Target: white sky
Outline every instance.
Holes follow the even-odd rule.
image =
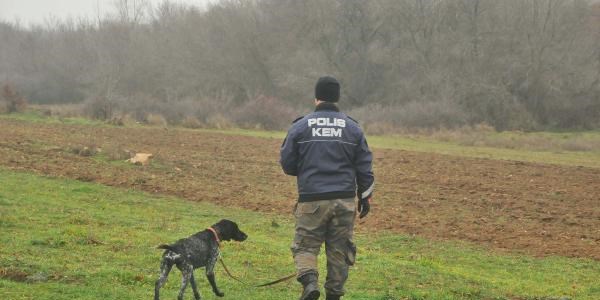
[[[115,0],[0,0],[0,20],[11,21],[19,20],[22,25],[37,24],[43,23],[48,17],[53,17],[62,19],[69,17],[79,17],[81,16],[93,18],[98,15],[98,8],[101,16],[113,11],[114,4]],[[217,1],[215,0],[170,0],[170,2],[194,4],[194,5],[203,6],[207,3]],[[155,5],[160,3],[164,0],[146,0]]]

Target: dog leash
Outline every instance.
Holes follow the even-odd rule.
[[[289,280],[293,278],[298,274],[294,273],[279,279],[266,283],[254,286],[255,287],[264,287],[269,286]],[[248,283],[243,281],[232,274],[227,267],[224,262],[224,261],[220,255],[219,256],[219,260],[225,271],[228,276],[234,280],[242,284],[250,286]],[[219,248],[221,247],[220,243],[220,239],[217,232],[214,228],[210,227],[206,229],[210,231],[214,234],[215,240]]]
[[[297,273],[294,273],[276,280],[262,284],[253,286],[254,287],[265,287],[277,284],[278,283],[284,282],[296,277]],[[245,285],[251,286],[251,285],[244,281],[243,281],[232,274],[226,266],[221,256],[219,260],[225,271],[228,276],[234,280]]]
[[[284,282],[296,277],[298,273],[294,273],[287,276],[276,280],[271,282],[266,283],[259,285],[254,286],[256,287],[265,287],[277,284],[278,283]]]
[[[228,276],[236,281],[245,285],[249,285],[247,282],[243,281],[235,276],[231,274],[231,273],[226,266],[222,258],[223,257],[219,257],[219,260],[225,271]]]

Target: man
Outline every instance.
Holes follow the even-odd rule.
[[[358,210],[362,219],[369,211],[374,182],[372,167],[372,156],[363,133],[356,121],[339,111],[335,103],[340,99],[340,85],[334,77],[325,76],[318,79],[315,89],[315,112],[294,121],[281,148],[281,165],[285,173],[297,177],[299,197],[295,210],[296,224],[295,237],[291,248],[297,270],[297,279],[303,286],[302,300],[314,300],[319,298],[317,258],[321,245],[325,242],[327,258],[327,274],[325,286],[327,300],[337,300],[344,295],[344,285],[348,275],[349,266],[354,264],[356,249],[352,241],[354,221],[356,216],[354,198],[358,195]]]

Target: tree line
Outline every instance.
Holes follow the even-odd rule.
[[[241,126],[260,126],[268,128],[285,128],[291,119],[309,110],[316,78],[325,74],[336,76],[342,83],[342,108],[368,128],[428,127],[449,128],[486,123],[499,130],[600,129],[600,6],[592,1],[580,0],[275,0],[224,0],[202,8],[165,1],[156,7],[142,0],[118,0],[113,13],[89,19],[48,20],[45,24],[25,27],[15,22],[0,21],[0,82],[10,83],[32,103],[85,103],[90,113],[102,119],[124,112],[142,120],[149,113],[160,114],[173,124],[192,117],[205,125],[220,119]]]

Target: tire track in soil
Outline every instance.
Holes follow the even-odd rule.
[[[600,259],[600,169],[470,158],[395,150],[375,149],[376,191],[372,214],[357,229],[367,231],[386,230],[441,240],[463,240],[484,245],[493,249],[522,252],[539,256],[554,255]],[[290,215],[296,198],[295,179],[284,175],[278,166],[280,140],[216,134],[196,131],[155,128],[126,128],[34,123],[3,119],[0,124],[0,165],[10,169],[27,171],[50,176],[69,178],[181,197],[194,201],[208,201],[225,206],[233,206],[263,212]],[[69,147],[95,145],[107,151],[114,147],[155,154],[154,165],[142,167],[110,162],[94,157],[82,157],[69,152]]]

